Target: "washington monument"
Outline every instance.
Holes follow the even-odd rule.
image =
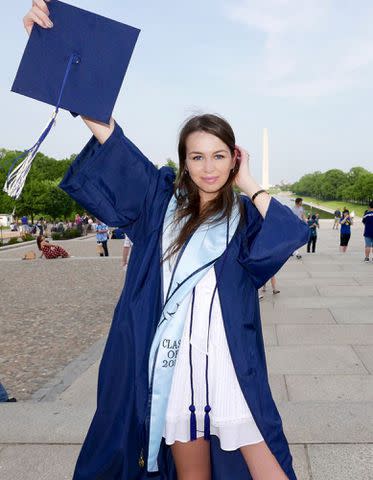
[[[264,127],[263,132],[263,147],[262,168],[262,188],[268,190],[269,186],[269,152],[268,133],[268,129]]]

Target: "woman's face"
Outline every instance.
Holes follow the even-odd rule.
[[[201,199],[207,201],[213,199],[217,194],[220,188],[224,186],[229,176],[230,172],[235,167],[235,160],[232,156],[228,147],[224,142],[214,135],[203,131],[198,131],[191,134],[187,137],[186,144],[186,163],[185,167],[188,171],[191,178],[199,189]]]

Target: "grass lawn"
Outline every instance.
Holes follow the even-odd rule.
[[[337,208],[342,211],[345,206],[350,211],[354,211],[357,216],[362,217],[364,213],[368,208],[368,205],[364,205],[346,202],[337,200],[327,201],[320,200],[312,197],[302,197],[304,202],[316,204],[335,210]],[[291,198],[296,198],[296,195],[291,194]]]

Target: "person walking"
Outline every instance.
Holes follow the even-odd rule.
[[[319,223],[317,218],[315,214],[313,214],[309,220],[308,219],[307,224],[309,228],[309,239],[307,245],[307,253],[310,253],[312,247],[312,253],[316,253],[315,252],[317,237],[317,230],[319,227]]]
[[[302,221],[306,224],[307,220],[304,210],[303,203],[303,198],[299,197],[295,199],[295,203],[292,209],[293,213]],[[296,250],[293,254],[298,260],[302,258],[302,256],[298,250]]]
[[[280,290],[278,290],[277,285],[277,281],[276,276],[274,276],[269,280],[271,281],[272,293],[275,295],[280,293]],[[266,292],[266,284],[264,284],[262,288],[262,291],[263,293]]]
[[[365,212],[362,221],[364,225],[364,229],[365,249],[365,261],[369,263],[370,255],[371,253],[373,262],[373,200],[369,204],[369,208]]]
[[[101,221],[97,219],[96,222],[96,238],[97,244],[102,246],[103,251],[99,252],[101,257],[105,256],[109,256],[108,247],[108,234],[109,230],[107,225]]]
[[[82,228],[82,232],[84,236],[88,236],[87,235],[89,224],[89,218],[86,212],[85,211],[82,217],[81,216]]]
[[[76,227],[80,233],[81,235],[83,231],[82,222],[82,217],[77,213],[75,216],[74,222]]]
[[[339,224],[341,217],[341,211],[338,209],[336,209],[334,213],[334,221],[332,229],[334,230],[334,229],[338,230],[339,228]]]
[[[28,217],[25,215],[24,214],[21,218],[21,222],[20,231],[21,235],[24,235],[30,233],[29,223],[28,222]]]
[[[347,250],[348,245],[351,235],[351,225],[353,224],[353,220],[350,214],[348,209],[344,209],[342,213],[342,217],[340,220],[340,251],[344,254]]]

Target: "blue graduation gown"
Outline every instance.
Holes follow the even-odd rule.
[[[97,408],[80,453],[72,480],[137,480],[149,478],[160,480],[177,480],[170,447],[162,441],[158,457],[159,473],[149,474],[139,461],[141,453],[146,461],[148,434],[150,399],[148,385],[148,363],[150,347],[161,312],[163,298],[160,260],[162,224],[168,203],[173,193],[175,174],[170,167],[156,168],[125,136],[117,123],[113,132],[102,146],[93,136],[70,167],[59,186],[87,210],[108,225],[122,228],[134,244],[127,271],[126,282],[115,311],[99,369],[97,397]],[[228,251],[218,288],[227,339],[238,380],[256,423],[267,444],[290,480],[296,480],[288,444],[282,428],[282,422],[269,386],[257,290],[279,270],[293,252],[308,241],[308,227],[293,214],[290,209],[272,198],[264,220],[248,197],[242,196],[245,209],[245,222],[238,227],[228,247]],[[239,451],[228,452],[222,450],[216,437],[211,438],[212,480],[253,480]],[[219,272],[221,267],[221,258],[216,261],[214,268]]]

